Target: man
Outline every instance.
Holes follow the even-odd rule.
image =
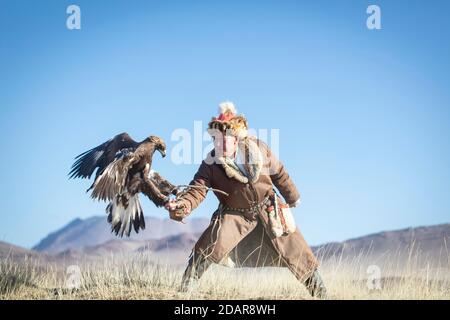
[[[212,262],[241,267],[254,267],[273,266],[286,267],[304,284],[313,297],[326,298],[326,290],[317,269],[318,262],[298,229],[294,232],[283,236],[276,236],[272,233],[267,209],[274,204],[276,187],[290,207],[295,207],[300,201],[300,195],[282,163],[278,160],[265,143],[249,135],[247,121],[243,115],[237,115],[234,105],[230,102],[220,103],[220,115],[209,122],[208,131],[214,140],[214,148],[202,163],[190,184],[191,187],[177,195],[176,199],[169,202],[166,206],[172,219],[181,221],[193,211],[205,198],[208,190],[212,188],[220,203],[219,208],[214,212],[210,224],[200,237],[192,251],[188,264],[183,276],[181,290],[191,290]]]

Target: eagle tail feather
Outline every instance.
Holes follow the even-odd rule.
[[[123,235],[130,236],[132,228],[138,233],[140,229],[145,229],[145,222],[142,208],[140,203],[139,194],[136,194],[128,199],[127,204],[123,204],[123,199],[125,195],[115,197],[107,206],[106,211],[108,214],[107,220],[111,225],[111,231],[115,233],[118,236],[123,237]]]

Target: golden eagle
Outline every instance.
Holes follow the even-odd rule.
[[[137,234],[140,229],[145,229],[145,222],[139,198],[139,192],[143,193],[158,207],[163,206],[169,199],[169,194],[176,194],[176,187],[156,172],[151,170],[153,153],[158,150],[164,158],[166,154],[166,146],[163,140],[156,136],[150,136],[141,142],[136,142],[126,133],[121,133],[104,143],[77,156],[69,174],[69,178],[90,178],[97,168],[94,182],[86,192],[92,189],[91,198],[110,202],[106,209],[108,216],[108,221],[111,225],[112,230],[117,236],[130,235],[133,226]]]

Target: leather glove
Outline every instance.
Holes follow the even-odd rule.
[[[170,200],[165,206],[165,207],[169,212],[170,219],[181,222],[190,212],[190,211],[183,202],[175,200]]]

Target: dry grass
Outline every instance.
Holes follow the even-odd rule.
[[[200,283],[200,287],[192,294],[178,292],[179,284],[183,269],[152,264],[147,253],[125,257],[110,257],[94,262],[78,262],[81,273],[79,290],[71,290],[68,286],[71,273],[67,274],[67,266],[34,260],[26,260],[19,263],[6,258],[0,261],[0,299],[310,299],[306,290],[287,269],[275,268],[253,269],[230,269],[215,265],[205,274]],[[392,269],[392,275],[385,274],[381,281],[381,290],[370,290],[367,283],[367,271],[361,257],[350,261],[343,261],[338,257],[322,266],[321,272],[330,294],[330,299],[450,299],[450,281],[448,277],[450,268],[425,270],[413,265],[411,261],[402,269]]]

